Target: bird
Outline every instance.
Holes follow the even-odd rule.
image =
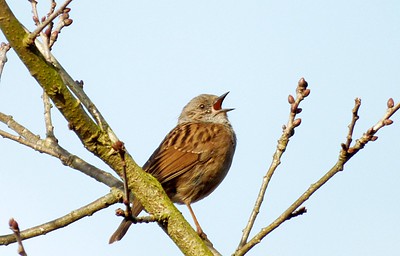
[[[236,135],[226,114],[234,108],[222,108],[222,103],[229,92],[219,96],[208,94],[202,94],[192,99],[183,109],[178,119],[177,125],[166,136],[158,147],[143,166],[142,169],[152,175],[159,181],[172,202],[179,204],[183,204],[187,206],[195,224],[197,233],[201,236],[205,235],[190,205],[206,197],[217,188],[227,174],[231,166],[236,146]],[[126,217],[110,238],[109,243],[121,240],[133,222]],[[137,216],[144,208],[137,199],[133,197],[132,208],[132,215]]]

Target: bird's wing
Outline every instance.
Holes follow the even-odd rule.
[[[165,183],[182,174],[188,171],[195,165],[200,162],[204,162],[210,159],[212,154],[212,139],[210,134],[207,129],[209,129],[208,124],[188,123],[184,123],[176,126],[165,138],[143,167],[143,169],[151,174],[158,179],[160,183]]]

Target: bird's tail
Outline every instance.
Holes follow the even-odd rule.
[[[132,221],[124,219],[121,223],[117,229],[112,235],[109,240],[109,244],[113,243],[117,241],[121,240],[128,230],[132,223]]]

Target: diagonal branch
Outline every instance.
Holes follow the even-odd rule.
[[[50,232],[64,227],[85,217],[91,216],[95,213],[109,206],[118,202],[123,198],[123,194],[120,190],[116,189],[112,189],[110,193],[98,199],[87,205],[73,211],[59,218],[53,220],[49,222],[30,228],[20,232],[20,236],[23,240],[42,235],[44,235]],[[12,234],[8,235],[0,236],[0,245],[7,245],[16,242],[16,237]]]
[[[72,154],[68,151],[59,145],[56,141],[51,138],[42,139],[38,136],[34,134],[28,129],[17,122],[10,116],[8,116],[0,112],[0,122],[4,123],[11,129],[16,132],[19,136],[8,133],[0,129],[0,136],[12,140],[29,147],[39,152],[58,158],[63,164],[81,172],[110,187],[123,188],[122,182],[110,174],[88,163],[77,156]]]
[[[37,43],[33,44],[28,40],[29,34],[11,11],[5,0],[0,0],[0,28],[18,56],[38,83],[51,99],[55,106],[69,123],[69,127],[74,131],[79,138],[86,149],[91,152],[103,161],[121,177],[123,176],[123,171],[121,163],[121,159],[116,152],[112,150],[112,144],[116,142],[116,137],[109,126],[104,127],[104,124],[96,124],[81,105],[82,101],[78,100],[72,92],[72,81],[69,80],[70,76],[61,67],[48,62],[38,48]],[[127,151],[125,158],[127,177],[129,188],[144,207],[151,214],[162,216],[168,216],[168,221],[164,224],[169,236],[185,255],[213,255],[201,239],[173,204],[158,181],[149,174],[145,173],[136,163]]]

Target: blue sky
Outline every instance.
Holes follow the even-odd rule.
[[[63,30],[53,50],[54,55],[74,79],[85,81],[84,88],[138,163],[143,164],[167,133],[174,126],[182,108],[191,98],[201,93],[220,94],[231,91],[223,104],[236,108],[229,116],[239,140],[233,164],[227,178],[213,194],[192,206],[200,222],[215,246],[223,255],[229,255],[235,250],[257,194],[263,176],[268,168],[283,124],[288,120],[287,94],[293,94],[298,80],[305,76],[312,94],[302,103],[302,122],[282,159],[282,163],[272,180],[254,232],[269,224],[303,192],[335,163],[342,143],[345,139],[355,97],[361,97],[360,119],[355,130],[356,138],[379,120],[386,110],[387,99],[392,96],[397,103],[400,99],[400,15],[400,1],[125,1],[97,1],[97,5],[81,1],[71,3],[73,25]],[[377,141],[370,144],[347,164],[344,171],[333,178],[305,204],[309,213],[283,224],[248,255],[397,255],[400,243],[398,219],[400,187],[399,156],[399,114],[393,118],[395,123],[379,132]],[[94,200],[108,192],[108,188],[62,165],[57,160],[2,138],[0,145],[2,168],[0,182],[0,234],[9,233],[7,225],[9,217],[16,218],[23,229],[61,216]],[[28,255],[69,255],[74,254],[115,255],[133,251],[139,255],[178,255],[180,251],[155,224],[134,226],[122,241],[111,246],[106,243],[121,219],[114,217],[114,210],[120,206],[111,206],[106,210],[50,234],[24,242]],[[44,136],[43,110],[41,100],[41,90],[11,50],[0,84],[0,111],[11,116],[37,134]],[[54,110],[55,132],[62,146],[107,171],[112,171],[84,149],[58,112]],[[34,30],[29,1],[8,1],[16,15],[30,30]],[[16,245],[0,247],[0,255],[16,255]],[[39,2],[42,16],[48,10],[47,2]],[[179,206],[182,213],[191,221],[190,215],[185,207]]]

